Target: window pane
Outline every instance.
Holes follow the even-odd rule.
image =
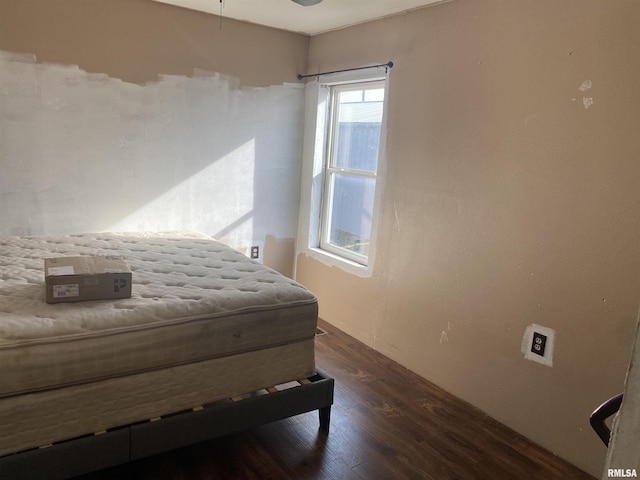
[[[371,172],[375,172],[377,168],[378,155],[383,107],[383,101],[365,101],[370,93],[375,99],[383,89],[377,88],[376,89],[339,92],[338,111],[334,142],[334,167],[341,168],[359,169]]]
[[[375,179],[341,174],[333,174],[333,196],[332,196],[329,232],[329,243],[363,255],[368,255],[373,209],[375,186]]]
[[[346,103],[361,102],[362,100],[363,90],[356,90],[354,91],[344,91],[340,93],[339,99],[340,103]]]
[[[367,102],[382,102],[384,99],[384,89],[382,88],[375,88],[377,89],[373,89],[365,90],[364,95],[364,100]]]

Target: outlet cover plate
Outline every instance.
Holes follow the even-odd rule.
[[[555,330],[548,327],[541,326],[536,324],[530,324],[526,329],[522,341],[521,350],[524,355],[525,359],[533,361],[551,367],[553,366],[553,358],[555,338]],[[537,345],[541,348],[536,348]]]
[[[533,335],[531,347],[531,352],[544,357],[547,338],[547,336],[539,332],[534,330]]]

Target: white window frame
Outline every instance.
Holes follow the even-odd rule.
[[[301,195],[296,258],[302,253],[329,266],[336,266],[348,272],[361,276],[371,276],[374,264],[379,223],[381,199],[386,167],[386,126],[388,111],[389,81],[388,69],[381,68],[376,70],[359,71],[332,75],[328,78],[312,80],[305,86],[305,106]],[[384,82],[384,101],[376,179],[370,241],[368,255],[365,259],[346,254],[339,250],[328,249],[321,242],[324,206],[323,197],[327,181],[326,166],[327,157],[326,152],[328,148],[326,134],[329,118],[330,87],[337,85],[344,85],[369,82]]]
[[[339,167],[335,165],[337,144],[336,143],[338,121],[336,117],[339,105],[339,92],[355,91],[373,88],[381,88],[386,89],[386,84],[384,80],[367,81],[335,84],[329,86],[329,105],[328,120],[325,130],[326,145],[323,172],[324,180],[322,196],[322,208],[320,224],[319,248],[362,265],[368,266],[368,256],[348,249],[332,243],[330,239],[331,218],[333,213],[334,183],[333,179],[340,175],[347,175],[351,177],[373,179],[377,184],[377,163],[375,171]],[[383,99],[383,113],[385,104]]]

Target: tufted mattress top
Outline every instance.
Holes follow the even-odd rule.
[[[317,300],[313,294],[297,283],[206,236],[192,233],[131,233],[125,234],[103,233],[81,235],[38,237],[0,237],[0,398],[167,368],[309,340],[314,337],[317,320]],[[44,258],[80,255],[122,255],[133,272],[132,297],[127,299],[51,304],[44,302]]]

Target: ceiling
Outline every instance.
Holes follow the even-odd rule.
[[[159,2],[205,12],[222,16],[290,31],[313,35],[387,16],[450,0],[324,0],[318,4],[306,7],[297,4],[290,0],[152,0]]]

